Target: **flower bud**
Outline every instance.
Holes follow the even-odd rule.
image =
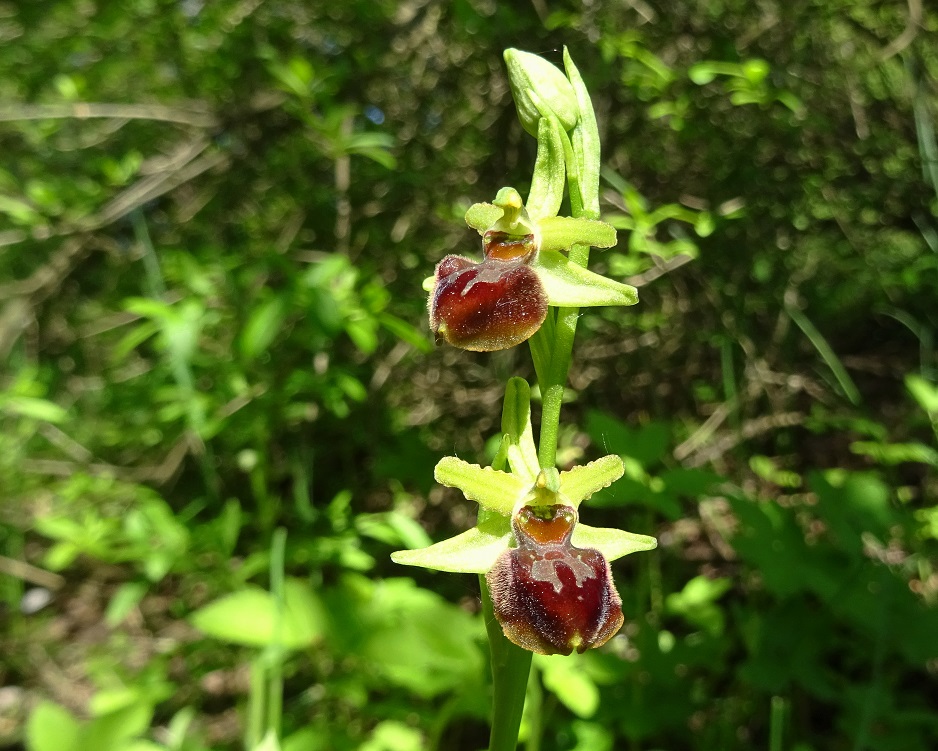
[[[534,137],[538,137],[538,123],[546,113],[545,108],[554,114],[567,132],[572,131],[578,120],[578,106],[575,92],[571,84],[561,70],[538,55],[514,49],[507,49],[504,54],[509,76],[509,82],[520,120],[526,131]]]
[[[530,250],[524,243],[516,247],[510,242],[493,242],[492,249],[496,256],[477,263],[459,256],[447,256],[438,264],[429,304],[430,326],[436,336],[454,346],[473,351],[493,351],[508,348],[524,341],[534,334],[546,318],[548,302],[538,275],[522,259]],[[498,253],[503,253],[513,260],[499,260]]]
[[[623,623],[621,600],[614,586],[607,560],[597,549],[573,547],[571,537],[578,518],[573,506],[556,504],[544,506],[523,506],[512,517],[512,528],[518,546],[504,551],[486,576],[495,614],[507,638],[523,648],[542,654],[570,654],[574,649],[582,653],[588,648],[601,646],[617,632]]]

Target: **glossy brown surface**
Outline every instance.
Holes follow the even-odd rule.
[[[623,621],[621,601],[612,581],[608,563],[598,550],[573,548],[570,538],[577,519],[575,510],[568,506],[557,505],[542,507],[524,507],[514,516],[513,527],[518,546],[503,553],[487,576],[495,613],[508,639],[525,649],[544,654],[569,654],[575,649],[579,652],[604,644],[619,630]]]
[[[505,232],[489,230],[484,233],[483,238],[484,255],[486,259],[509,260],[515,260],[527,262],[533,258],[537,251],[537,246],[534,239],[534,235],[512,236]]]
[[[529,338],[542,324],[547,312],[547,300],[536,273],[521,262],[489,259],[477,264],[459,256],[448,256],[438,264],[435,285],[430,301],[430,326],[437,338],[464,349],[476,351],[491,351],[508,348]]]

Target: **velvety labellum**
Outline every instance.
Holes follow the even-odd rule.
[[[447,256],[437,266],[433,291],[430,298],[430,326],[437,338],[464,349],[476,351],[492,351],[508,348],[524,341],[537,331],[547,315],[547,298],[537,274],[521,260],[503,260],[488,258],[480,264],[459,256]]]
[[[617,632],[623,623],[621,601],[612,580],[608,563],[599,550],[573,547],[570,537],[577,522],[577,511],[571,506],[559,504],[546,506],[523,506],[513,517],[512,526],[518,546],[504,551],[486,577],[496,616],[507,638],[523,648],[542,654],[570,654],[574,649],[582,653],[588,648],[601,646]]]

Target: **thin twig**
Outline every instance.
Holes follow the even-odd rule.
[[[922,24],[923,14],[921,0],[908,0],[909,12],[909,17],[905,28],[902,33],[891,42],[880,52],[879,59],[882,62],[894,56],[909,46],[914,40],[918,34]]]
[[[642,287],[664,275],[669,273],[693,260],[692,256],[683,253],[677,255],[670,259],[662,262],[658,257],[653,257],[657,266],[638,275],[629,278],[625,281],[631,285],[637,287]]]
[[[34,566],[25,562],[0,555],[0,573],[13,577],[50,590],[59,590],[65,583],[65,579],[59,575]]]
[[[58,119],[76,119],[80,120],[96,118],[111,119],[130,119],[166,122],[202,128],[213,128],[218,126],[218,119],[207,109],[190,109],[154,104],[79,103],[6,105],[0,108],[0,122]]]

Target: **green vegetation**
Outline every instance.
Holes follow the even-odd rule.
[[[447,253],[478,254],[478,234],[462,221],[469,206],[512,184],[526,196],[536,149],[515,115],[501,54],[508,46],[534,51],[559,64],[567,44],[594,99],[603,146],[600,207],[620,243],[591,253],[591,269],[640,288],[638,306],[598,309],[580,320],[556,452],[561,470],[610,454],[621,456],[626,475],[583,505],[583,522],[656,536],[659,548],[612,564],[626,620],[619,637],[580,656],[534,656],[521,736],[530,751],[627,749],[905,751],[938,747],[938,392],[934,334],[938,321],[938,13],[921,3],[741,2],[546,4],[148,0],[0,4],[0,429],[0,747],[30,751],[410,751],[485,747],[492,689],[477,578],[396,566],[389,553],[441,541],[473,526],[474,504],[433,482],[433,466],[447,454],[489,465],[501,446],[500,403],[509,375],[536,381],[524,348],[479,354],[431,344],[421,283]]]

